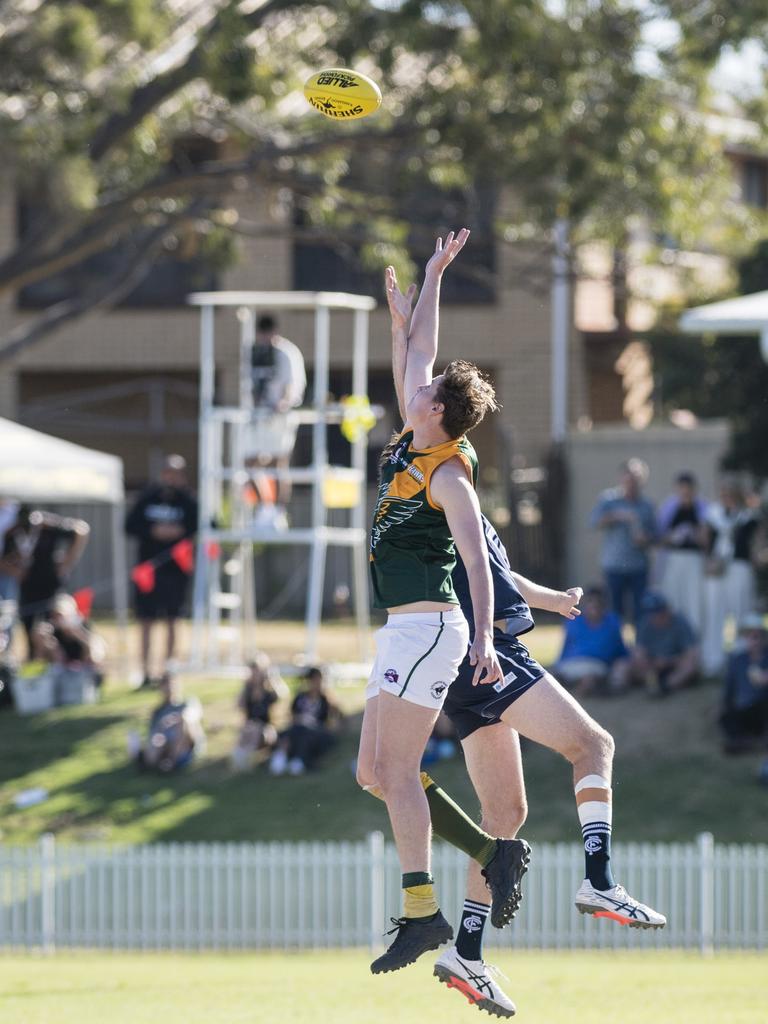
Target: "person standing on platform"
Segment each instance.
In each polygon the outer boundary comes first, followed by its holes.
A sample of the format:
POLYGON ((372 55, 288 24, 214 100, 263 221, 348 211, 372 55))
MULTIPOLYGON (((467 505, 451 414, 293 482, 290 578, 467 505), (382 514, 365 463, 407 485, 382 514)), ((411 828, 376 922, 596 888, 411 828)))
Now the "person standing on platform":
POLYGON ((185 599, 189 577, 174 560, 172 549, 181 540, 192 537, 198 530, 198 505, 187 484, 185 459, 179 455, 169 455, 165 460, 159 482, 146 488, 128 514, 125 528, 128 535, 139 541, 138 563, 150 563, 154 569, 154 585, 149 591, 135 588, 135 611, 141 625, 142 687, 151 687, 151 633, 154 622, 163 618, 166 623, 166 661, 174 657, 176 646, 176 623, 185 599))
POLYGON ((252 470, 252 488, 257 506, 256 521, 259 525, 283 528, 287 525, 285 507, 291 496, 291 482, 284 478, 275 479, 265 470, 274 466, 279 473, 288 469, 297 434, 297 425, 288 414, 303 403, 306 387, 306 372, 302 353, 296 345, 279 334, 275 317, 266 313, 258 318, 255 338, 251 353, 251 379, 254 416, 246 443, 246 463, 252 470))

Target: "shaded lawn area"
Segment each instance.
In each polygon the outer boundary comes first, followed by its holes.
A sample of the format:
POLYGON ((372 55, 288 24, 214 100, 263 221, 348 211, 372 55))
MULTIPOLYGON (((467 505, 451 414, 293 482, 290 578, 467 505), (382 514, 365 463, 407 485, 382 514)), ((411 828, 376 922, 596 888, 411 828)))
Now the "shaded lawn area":
MULTIPOLYGON (((384 805, 359 791, 352 776, 363 697, 363 682, 338 688, 338 697, 349 717, 345 733, 318 771, 299 778, 271 778, 264 767, 242 774, 232 772, 228 758, 240 723, 235 704, 240 685, 237 680, 189 678, 185 690, 198 696, 204 705, 209 747, 204 757, 184 773, 172 776, 141 774, 128 762, 126 739, 132 729, 144 733, 157 693, 131 690, 126 683, 110 683, 99 705, 61 709, 25 719, 8 710, 0 713, 0 842, 31 842, 48 830, 63 839, 120 842, 361 838, 376 828, 389 832, 384 805), (14 808, 13 797, 24 789, 39 786, 50 791, 46 802, 21 810, 14 808)), ((726 759, 719 754, 716 725, 717 688, 704 686, 664 701, 652 701, 643 694, 587 702, 588 710, 614 734, 617 744, 615 787, 615 831, 620 839, 681 840, 710 829, 719 841, 768 842, 768 791, 753 783, 757 756, 726 759)), ((528 743, 524 753, 530 812, 524 833, 533 840, 578 839, 569 766, 555 754, 528 743)), ((430 766, 431 775, 473 814, 478 810, 460 757, 430 766)), ((542 626, 531 636, 533 652, 546 662, 555 656, 560 635, 556 627, 542 626)))

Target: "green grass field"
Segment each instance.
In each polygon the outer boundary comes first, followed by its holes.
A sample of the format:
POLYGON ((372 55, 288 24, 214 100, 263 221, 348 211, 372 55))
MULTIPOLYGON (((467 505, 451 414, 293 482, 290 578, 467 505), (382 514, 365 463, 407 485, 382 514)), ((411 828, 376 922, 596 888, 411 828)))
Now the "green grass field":
MULTIPOLYGON (((235 775, 227 759, 238 730, 237 680, 194 678, 185 685, 203 701, 209 742, 206 756, 185 773, 171 778, 139 774, 127 759, 126 738, 130 729, 143 732, 157 694, 132 691, 124 681, 110 679, 99 705, 58 709, 48 714, 21 719, 10 710, 0 714, 0 842, 31 842, 49 830, 63 839, 120 842, 361 838, 373 829, 388 829, 382 806, 357 789, 350 767, 355 754, 363 699, 362 684, 340 688, 337 693, 349 717, 345 735, 318 772, 299 778, 272 779, 263 768, 235 775), (39 805, 18 811, 12 799, 20 790, 39 786, 48 790, 49 798, 39 805)), ((726 759, 719 753, 716 723, 718 688, 708 684, 663 702, 653 701, 640 692, 610 700, 590 699, 587 709, 615 735, 617 746, 615 781, 615 833, 621 839, 683 840, 710 829, 719 841, 768 842, 767 794, 753 782, 758 756, 726 759)), ((530 811, 525 833, 533 841, 571 839, 577 836, 569 767, 547 750, 529 745, 524 754, 530 811)), ((476 807, 461 757, 432 766, 433 776, 470 810, 476 807)), ((301 642, 301 629, 292 623, 265 626, 263 642, 278 658, 301 642)), ((532 636, 531 648, 545 662, 556 654, 559 632, 556 627, 542 626, 532 636)), ((352 647, 349 628, 339 624, 323 630, 324 656, 352 647)))
MULTIPOLYGON (((431 976, 433 961, 425 956, 417 965, 393 975, 371 977, 366 953, 345 951, 308 954, 199 955, 111 954, 62 954, 51 957, 5 957, 0 978, 0 1006, 3 1024, 152 1024, 161 1021, 206 1024, 422 1024, 437 1020, 444 1024, 491 1020, 431 976)), ((729 954, 707 959, 689 953, 558 953, 528 952, 498 956, 498 964, 511 980, 503 984, 518 1006, 517 1019, 532 1024, 593 1024, 597 1020, 627 1024, 761 1024, 766 1018, 765 976, 768 958, 757 954, 729 954)))

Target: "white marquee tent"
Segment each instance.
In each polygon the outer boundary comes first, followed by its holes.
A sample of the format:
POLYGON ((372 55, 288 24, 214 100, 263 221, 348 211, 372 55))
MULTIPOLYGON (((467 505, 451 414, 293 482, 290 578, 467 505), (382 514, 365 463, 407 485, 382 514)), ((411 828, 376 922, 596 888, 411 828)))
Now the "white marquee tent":
POLYGON ((689 309, 680 317, 679 326, 684 332, 693 334, 759 335, 762 357, 768 363, 768 290, 689 309))
POLYGON ((114 609, 119 624, 124 625, 127 613, 127 575, 123 537, 123 466, 121 458, 80 446, 31 429, 0 417, 0 498, 13 499, 27 503, 94 503, 111 505, 111 523, 112 591, 114 609))

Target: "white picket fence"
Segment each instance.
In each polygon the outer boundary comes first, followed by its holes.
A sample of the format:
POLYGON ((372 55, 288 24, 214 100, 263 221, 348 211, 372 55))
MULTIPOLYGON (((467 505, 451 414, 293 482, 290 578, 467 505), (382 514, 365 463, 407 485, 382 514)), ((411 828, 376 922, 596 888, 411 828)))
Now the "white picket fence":
MULTIPOLYGON (((376 832, 363 842, 164 844, 134 847, 59 844, 49 835, 32 847, 0 846, 0 947, 51 950, 57 947, 176 950, 380 946, 387 918, 399 914, 399 870, 395 848, 376 832)), ((501 932, 488 928, 492 945, 541 948, 652 947, 764 949, 768 944, 768 846, 720 845, 706 832, 693 844, 616 844, 613 859, 619 877, 629 890, 668 915, 668 928, 648 934, 577 914, 572 901, 582 876, 583 852, 577 844, 537 843, 524 887, 523 907, 511 927, 501 932)), ((466 858, 449 846, 435 844, 433 869, 443 909, 455 921, 463 899, 466 858)))

